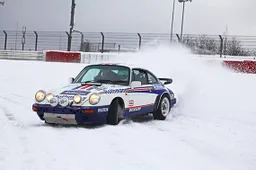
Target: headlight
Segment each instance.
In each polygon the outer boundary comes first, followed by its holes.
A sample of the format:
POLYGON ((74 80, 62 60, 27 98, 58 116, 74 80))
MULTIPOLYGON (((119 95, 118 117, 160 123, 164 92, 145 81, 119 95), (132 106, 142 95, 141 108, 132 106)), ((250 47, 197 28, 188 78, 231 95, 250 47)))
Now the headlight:
POLYGON ((49 101, 55 96, 51 93, 48 93, 46 96, 47 100, 49 101))
POLYGON ((100 95, 96 93, 95 93, 91 95, 89 99, 90 104, 93 105, 97 105, 95 104, 99 103, 100 99, 100 95))
POLYGON ((77 104, 79 104, 82 100, 82 99, 80 95, 76 95, 73 97, 73 101, 77 104))
POLYGON ((44 100, 46 97, 46 92, 42 90, 40 90, 36 93, 35 98, 35 99, 38 103, 39 102, 45 101, 44 100))

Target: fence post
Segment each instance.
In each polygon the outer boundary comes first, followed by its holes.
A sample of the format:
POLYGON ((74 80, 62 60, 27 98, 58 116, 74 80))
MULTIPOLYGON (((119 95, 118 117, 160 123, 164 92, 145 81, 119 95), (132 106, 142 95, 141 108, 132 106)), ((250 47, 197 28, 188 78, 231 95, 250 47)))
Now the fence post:
POLYGON ((179 42, 181 42, 181 38, 180 38, 179 34, 176 34, 177 37, 179 42))
POLYGON ((67 37, 68 35, 68 40, 67 51, 70 51, 71 47, 71 44, 69 40, 70 36, 68 32, 66 30, 67 37))
POLYGON ((102 46, 101 53, 105 52, 104 51, 104 49, 105 37, 103 33, 104 32, 101 32, 102 40, 102 46))
POLYGON ((37 51, 38 43, 38 34, 35 30, 34 32, 36 36, 35 45, 35 51, 37 51))
POLYGON ((220 34, 219 37, 221 42, 220 45, 220 58, 222 58, 223 54, 223 38, 220 34))
POLYGON ((7 33, 4 29, 3 31, 5 35, 5 37, 4 50, 8 49, 7 48, 7 33))
POLYGON ((23 52, 24 48, 26 41, 26 27, 23 27, 22 30, 22 38, 21 42, 22 46, 22 50, 23 52))
POLYGON ((141 48, 141 38, 142 40, 140 33, 137 33, 137 34, 139 37, 139 51, 141 48))
POLYGON ((121 47, 121 45, 118 45, 118 53, 120 53, 121 47))

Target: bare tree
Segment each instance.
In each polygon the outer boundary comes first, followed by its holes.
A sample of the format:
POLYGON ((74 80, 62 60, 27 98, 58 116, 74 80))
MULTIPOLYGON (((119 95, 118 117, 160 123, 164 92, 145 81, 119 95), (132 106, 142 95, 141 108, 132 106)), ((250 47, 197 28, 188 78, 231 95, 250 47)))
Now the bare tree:
POLYGON ((247 50, 246 52, 246 50, 242 48, 241 43, 242 42, 238 41, 234 36, 232 39, 227 41, 227 45, 226 49, 227 48, 226 52, 228 52, 225 54, 229 55, 234 56, 247 56, 249 54, 247 50))

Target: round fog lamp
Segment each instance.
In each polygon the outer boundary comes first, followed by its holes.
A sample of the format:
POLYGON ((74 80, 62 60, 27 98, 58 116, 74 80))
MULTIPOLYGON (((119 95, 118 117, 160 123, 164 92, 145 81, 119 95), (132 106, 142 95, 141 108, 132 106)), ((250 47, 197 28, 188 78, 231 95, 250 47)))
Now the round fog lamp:
POLYGON ((100 99, 100 95, 96 93, 95 93, 91 95, 89 99, 90 104, 93 105, 97 105, 95 104, 99 103, 100 99))
POLYGON ((46 97, 49 102, 54 96, 52 93, 48 93, 46 97))
POLYGON ((35 100, 38 102, 42 102, 45 98, 46 96, 46 92, 42 90, 39 90, 36 94, 35 96, 35 100))
POLYGON ((74 102, 77 104, 79 104, 82 100, 81 96, 79 95, 75 95, 73 98, 74 102))
POLYGON ((69 105, 69 99, 67 97, 63 97, 65 98, 61 98, 59 101, 59 104, 63 107, 65 107, 69 105))
POLYGON ((49 101, 51 106, 54 107, 56 107, 58 105, 58 101, 59 102, 57 97, 54 97, 49 101))

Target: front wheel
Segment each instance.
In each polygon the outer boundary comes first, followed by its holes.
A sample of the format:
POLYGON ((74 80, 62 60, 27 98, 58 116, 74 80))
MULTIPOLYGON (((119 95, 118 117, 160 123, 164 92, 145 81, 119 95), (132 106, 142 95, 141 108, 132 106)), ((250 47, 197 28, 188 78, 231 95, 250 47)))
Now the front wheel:
POLYGON ((157 110, 153 113, 154 119, 161 120, 165 120, 171 109, 171 105, 170 100, 165 94, 161 99, 158 107, 157 110))
POLYGON ((120 104, 118 100, 117 99, 113 101, 111 105, 108 113, 107 122, 108 125, 118 125, 119 121, 120 114, 121 115, 122 115, 124 111, 120 104))

